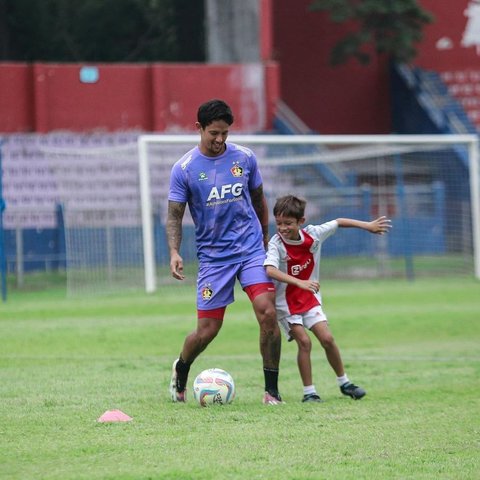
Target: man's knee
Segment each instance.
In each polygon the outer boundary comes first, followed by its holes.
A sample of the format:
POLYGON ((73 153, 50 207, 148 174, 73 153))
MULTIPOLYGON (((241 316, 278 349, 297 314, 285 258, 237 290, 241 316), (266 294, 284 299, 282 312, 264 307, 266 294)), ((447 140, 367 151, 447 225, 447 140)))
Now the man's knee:
POLYGON ((276 324, 276 310, 274 304, 269 304, 265 309, 264 313, 265 319, 268 323, 271 323, 276 324))
POLYGON ((196 336, 199 343, 203 345, 208 345, 217 335, 222 325, 222 321, 215 319, 208 319, 202 318, 198 320, 198 323, 196 332, 196 336))
POLYGON ((273 332, 278 330, 276 315, 276 311, 274 305, 267 305, 258 315, 259 324, 264 330, 273 332))

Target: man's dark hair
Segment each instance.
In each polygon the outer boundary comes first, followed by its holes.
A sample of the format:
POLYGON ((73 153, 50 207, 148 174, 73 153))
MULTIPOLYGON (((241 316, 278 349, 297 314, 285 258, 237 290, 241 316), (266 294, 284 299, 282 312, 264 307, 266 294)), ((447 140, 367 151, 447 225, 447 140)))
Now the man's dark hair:
POLYGON ((304 217, 305 209, 306 205, 306 201, 295 196, 291 195, 287 195, 277 199, 273 211, 275 217, 280 216, 288 217, 292 217, 298 220, 304 217))
POLYGON ((225 121, 230 126, 234 121, 234 117, 232 113, 231 108, 222 100, 216 99, 212 99, 202 104, 199 108, 197 114, 197 120, 200 124, 202 128, 206 127, 216 120, 221 120, 225 121))

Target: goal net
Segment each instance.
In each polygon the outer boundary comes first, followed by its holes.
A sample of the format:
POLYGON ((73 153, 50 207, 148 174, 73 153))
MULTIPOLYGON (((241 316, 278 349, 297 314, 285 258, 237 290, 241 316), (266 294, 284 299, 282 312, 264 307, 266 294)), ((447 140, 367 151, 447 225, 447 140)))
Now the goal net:
MULTIPOLYGON (((286 194, 294 194, 307 200, 306 223, 318 224, 340 217, 349 217, 366 220, 385 214, 393 220, 393 230, 388 236, 377 236, 355 229, 342 229, 322 246, 321 276, 331 278, 373 278, 404 277, 412 280, 417 277, 445 275, 474 275, 480 278, 479 251, 479 177, 477 136, 260 136, 254 136, 230 136, 229 141, 251 147, 258 159, 264 182, 264 189, 270 210, 270 233, 275 231, 271 210, 276 198, 286 194)), ((198 142, 198 137, 148 135, 139 137, 139 145, 147 291, 164 288, 176 281, 170 277, 165 232, 169 172, 173 163, 198 142)), ((182 253, 188 278, 194 283, 196 263, 193 221, 187 216, 183 223, 182 253)))
POLYGON ((63 224, 59 226, 59 230, 64 232, 67 283, 68 294, 117 292, 129 289, 143 289, 145 279, 138 163, 138 149, 135 141, 123 145, 52 148, 42 147, 43 159, 48 165, 56 188, 55 192, 57 201, 61 207, 61 220, 63 224))
MULTIPOLYGON (((316 136, 230 135, 229 141, 250 147, 256 154, 264 181, 264 188, 270 211, 270 234, 275 232, 272 208, 276 198, 286 194, 294 194, 307 200, 306 223, 318 224, 340 217, 349 217, 366 220, 385 214, 392 219, 393 228, 389 235, 377 236, 355 229, 342 229, 322 246, 321 277, 326 278, 414 278, 444 275, 464 275, 480 277, 479 185, 480 181, 477 137, 472 135, 404 136, 316 136)), ((193 223, 187 208, 184 219, 181 252, 185 265, 186 281, 180 282, 172 278, 169 267, 169 256, 165 230, 170 172, 172 165, 199 140, 197 135, 140 135, 136 144, 94 149, 68 149, 50 152, 63 207, 68 290, 70 294, 88 291, 98 293, 130 289, 168 292, 178 295, 195 285, 197 264, 193 223)))

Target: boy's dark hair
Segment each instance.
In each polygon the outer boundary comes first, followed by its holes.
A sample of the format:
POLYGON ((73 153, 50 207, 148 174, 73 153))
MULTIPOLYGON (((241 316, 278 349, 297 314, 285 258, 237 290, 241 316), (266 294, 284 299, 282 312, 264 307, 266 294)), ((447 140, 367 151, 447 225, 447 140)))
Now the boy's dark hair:
POLYGON ((222 100, 216 99, 212 99, 202 104, 198 109, 197 116, 197 120, 200 124, 203 129, 212 123, 212 122, 217 120, 221 120, 225 121, 229 126, 234 122, 234 118, 233 114, 229 105, 222 100))
POLYGON ((306 205, 306 201, 297 197, 293 195, 287 195, 277 199, 273 209, 273 213, 275 217, 280 216, 288 217, 292 217, 298 220, 304 217, 305 209, 306 205))

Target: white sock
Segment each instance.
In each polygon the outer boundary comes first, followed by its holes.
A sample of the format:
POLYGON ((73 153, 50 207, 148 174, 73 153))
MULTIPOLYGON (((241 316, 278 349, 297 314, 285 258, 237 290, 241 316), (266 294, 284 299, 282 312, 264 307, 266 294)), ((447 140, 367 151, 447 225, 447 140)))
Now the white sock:
POLYGON ((315 394, 316 394, 316 390, 314 385, 313 384, 309 386, 304 386, 303 389, 304 395, 315 394))
POLYGON ((344 376, 337 377, 337 382, 339 387, 340 386, 344 385, 344 384, 349 382, 349 380, 347 374, 342 375, 344 376))

